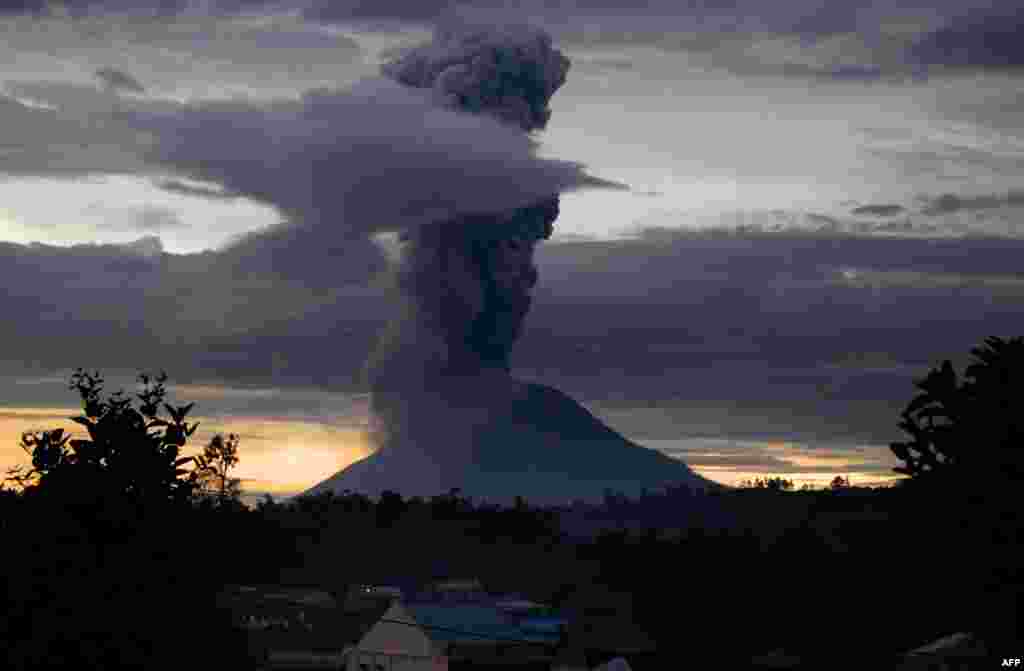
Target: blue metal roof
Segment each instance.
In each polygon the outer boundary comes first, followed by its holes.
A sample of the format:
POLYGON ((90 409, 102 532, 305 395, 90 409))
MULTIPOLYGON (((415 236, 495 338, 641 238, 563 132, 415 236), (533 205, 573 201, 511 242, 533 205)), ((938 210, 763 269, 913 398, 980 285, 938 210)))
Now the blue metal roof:
POLYGON ((556 643, 559 635, 558 625, 566 620, 553 617, 512 618, 492 606, 473 604, 408 604, 406 609, 424 628, 424 633, 439 642, 484 642, 497 639, 506 639, 510 641, 528 641, 540 643, 556 643))

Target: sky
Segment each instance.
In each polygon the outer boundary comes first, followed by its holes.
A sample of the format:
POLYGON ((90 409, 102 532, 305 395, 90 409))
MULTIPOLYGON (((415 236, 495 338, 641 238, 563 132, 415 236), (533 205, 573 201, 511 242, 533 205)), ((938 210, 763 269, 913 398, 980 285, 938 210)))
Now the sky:
POLYGON ((361 369, 392 308, 387 298, 390 230, 424 212, 516 207, 555 182, 564 191, 553 237, 538 247, 535 300, 511 363, 517 376, 560 387, 634 442, 677 456, 707 477, 728 483, 769 474, 820 485, 841 474, 865 485, 890 480, 900 412, 929 368, 948 358, 960 367, 985 336, 1022 334, 1024 282, 1019 263, 1024 247, 1024 49, 1017 38, 1024 15, 1018 2, 692 0, 520 2, 173 0, 0 1, 0 144, 0 302, 7 317, 0 340, 0 462, 26 463, 17 439, 25 429, 66 427, 79 407, 67 380, 76 366, 102 370, 111 390, 132 388, 137 371, 166 369, 173 400, 196 401, 197 446, 218 430, 241 435, 239 475, 250 492, 291 493, 307 488, 367 453, 367 390, 361 369), (439 110, 380 76, 380 64, 423 42, 452 16, 487 22, 527 21, 547 31, 572 65, 551 103, 551 121, 530 139, 493 122, 439 110))

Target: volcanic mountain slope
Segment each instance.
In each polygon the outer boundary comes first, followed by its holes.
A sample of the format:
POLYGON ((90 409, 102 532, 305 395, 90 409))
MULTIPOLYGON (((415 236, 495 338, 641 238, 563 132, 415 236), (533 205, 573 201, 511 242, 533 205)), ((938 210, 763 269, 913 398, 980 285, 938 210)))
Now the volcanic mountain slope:
POLYGON ((450 445, 445 447, 404 445, 402 449, 384 449, 353 464, 305 492, 309 494, 350 491, 375 496, 388 489, 406 496, 434 496, 458 487, 462 495, 497 503, 510 503, 517 495, 534 504, 564 504, 576 499, 591 502, 601 501, 606 489, 636 496, 644 489, 654 492, 667 485, 685 485, 699 490, 718 486, 698 475, 680 461, 631 442, 607 426, 577 402, 559 390, 539 384, 524 383, 508 378, 505 389, 496 390, 493 382, 487 385, 491 393, 477 391, 471 409, 458 411, 459 426, 451 426, 450 445))

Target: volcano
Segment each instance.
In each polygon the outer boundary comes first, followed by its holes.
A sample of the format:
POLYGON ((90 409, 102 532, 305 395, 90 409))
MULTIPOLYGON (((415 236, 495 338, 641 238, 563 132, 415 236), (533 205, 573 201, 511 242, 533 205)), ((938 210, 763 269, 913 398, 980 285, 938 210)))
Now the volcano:
MULTIPOLYGON (((602 499, 607 489, 632 496, 673 484, 702 489, 716 486, 677 460, 633 443, 611 429, 573 399, 553 387, 517 380, 511 373, 510 355, 528 312, 538 275, 533 258, 536 244, 550 237, 559 212, 559 194, 554 186, 550 195, 509 211, 466 213, 399 232, 403 245, 395 271, 395 303, 399 308, 367 367, 376 452, 308 490, 306 494, 352 491, 376 497, 387 489, 405 496, 433 496, 457 489, 474 499, 508 503, 519 495, 532 504, 555 504, 602 499)), ((437 31, 433 42, 410 51, 381 69, 401 85, 428 90, 438 104, 530 132, 542 130, 550 117, 548 101, 565 80, 570 63, 544 32, 527 26, 501 29, 460 26, 437 31)))
POLYGON ((608 490, 632 496, 680 485, 693 489, 707 489, 719 486, 693 472, 685 463, 636 444, 614 431, 568 395, 550 386, 520 381, 498 369, 470 376, 460 376, 446 380, 445 388, 437 388, 429 408, 421 408, 428 427, 408 426, 424 441, 397 440, 311 488, 305 494, 356 492, 375 497, 388 490, 408 496, 430 497, 456 489, 475 500, 509 505, 519 496, 531 503, 541 505, 563 505, 578 500, 592 503, 601 501, 608 490))

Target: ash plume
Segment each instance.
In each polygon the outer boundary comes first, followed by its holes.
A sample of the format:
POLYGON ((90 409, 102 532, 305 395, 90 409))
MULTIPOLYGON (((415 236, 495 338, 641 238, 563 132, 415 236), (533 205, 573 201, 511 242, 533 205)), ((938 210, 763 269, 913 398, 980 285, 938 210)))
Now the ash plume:
POLYGON ((545 128, 551 114, 548 104, 554 93, 565 83, 570 64, 569 59, 552 47, 551 37, 543 31, 526 25, 484 26, 463 20, 438 28, 432 42, 409 51, 398 59, 382 66, 383 73, 405 86, 430 89, 436 101, 443 105, 468 112, 484 114, 531 131, 545 128))
MULTIPOLYGON (((558 211, 558 186, 552 183, 551 194, 520 208, 464 215, 406 230, 402 235, 403 250, 396 269, 394 287, 399 313, 387 329, 367 366, 378 447, 385 452, 397 448, 420 451, 425 440, 437 444, 431 424, 437 416, 416 412, 443 398, 447 412, 462 407, 461 427, 473 425, 473 393, 460 401, 457 397, 485 379, 493 383, 508 377, 510 352, 529 309, 532 289, 538 279, 532 256, 536 242, 550 237, 558 211)), ((520 26, 497 28, 462 25, 437 29, 434 40, 381 67, 384 74, 409 87, 428 88, 437 104, 463 112, 491 116, 526 133, 543 128, 550 116, 549 99, 565 81, 570 61, 551 46, 551 38, 541 30, 520 26)), ((466 453, 467 434, 458 450, 450 434, 443 439, 451 453, 466 453)))

